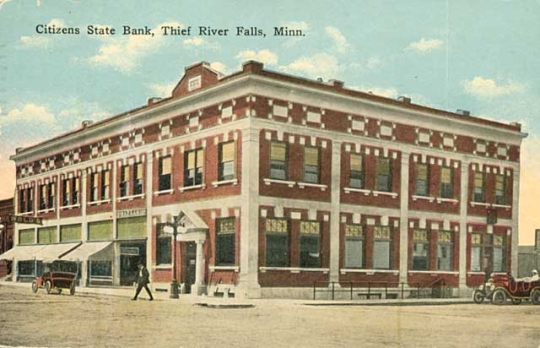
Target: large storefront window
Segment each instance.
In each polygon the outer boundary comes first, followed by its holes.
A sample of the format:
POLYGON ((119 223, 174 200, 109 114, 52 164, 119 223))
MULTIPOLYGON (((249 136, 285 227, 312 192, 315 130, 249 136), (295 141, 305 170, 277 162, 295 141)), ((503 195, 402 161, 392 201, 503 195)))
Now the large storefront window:
POLYGON ((429 246, 428 231, 419 229, 413 231, 413 245, 412 270, 429 270, 429 246))
POLYGON ((140 216, 136 217, 119 219, 117 221, 117 227, 118 239, 140 239, 146 237, 146 216, 140 216))
POLYGON ((364 265, 364 236, 363 229, 362 225, 356 224, 349 224, 345 226, 345 268, 362 268, 364 265))
POLYGON ((320 250, 320 223, 316 221, 300 221, 300 267, 312 268, 316 268, 321 266, 320 250))
POLYGON ((58 242, 57 237, 57 228, 55 227, 47 227, 43 228, 39 228, 38 231, 38 244, 49 244, 58 242))
POLYGON ((112 240, 112 220, 105 221, 101 221, 88 223, 88 240, 92 241, 101 240, 112 240))
POLYGON ((235 265, 235 240, 236 220, 234 216, 229 218, 217 219, 216 222, 216 265, 218 266, 235 265))
POLYGON ((79 224, 75 224, 71 225, 65 225, 60 227, 60 242, 78 241, 81 240, 81 225, 79 224))
POLYGON ((21 245, 30 244, 34 244, 35 242, 35 230, 33 229, 25 229, 19 231, 19 244, 21 245))
POLYGON ((112 285, 112 261, 99 261, 90 260, 88 263, 88 277, 90 285, 112 285))
POLYGON ((289 232, 288 221, 284 219, 266 219, 266 267, 289 267, 289 232))

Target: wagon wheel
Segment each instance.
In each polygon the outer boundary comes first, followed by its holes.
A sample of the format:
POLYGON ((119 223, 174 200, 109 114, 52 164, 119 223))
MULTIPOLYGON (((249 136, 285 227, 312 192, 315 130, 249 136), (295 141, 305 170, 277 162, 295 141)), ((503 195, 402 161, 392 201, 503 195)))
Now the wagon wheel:
POLYGON ((537 289, 533 290, 530 296, 531 300, 534 305, 536 305, 540 304, 540 289, 537 289))
POLYGON ((50 295, 52 288, 52 284, 50 280, 47 280, 45 283, 45 289, 48 295, 49 293, 50 295))
POLYGON ((517 305, 521 304, 522 300, 521 299, 513 298, 512 299, 512 303, 513 305, 517 305))
POLYGON ((39 289, 38 285, 36 281, 33 281, 32 284, 32 289, 33 293, 37 293, 38 289, 39 289))
POLYGON ((507 295, 505 291, 501 289, 497 289, 493 294, 492 299, 492 303, 497 305, 501 305, 502 304, 506 301, 507 297, 507 295))
POLYGON ((70 287, 70 295, 74 295, 75 293, 75 283, 72 283, 70 287))
POLYGON ((482 303, 484 301, 485 297, 485 296, 483 292, 479 290, 475 290, 473 294, 473 301, 478 304, 482 303))

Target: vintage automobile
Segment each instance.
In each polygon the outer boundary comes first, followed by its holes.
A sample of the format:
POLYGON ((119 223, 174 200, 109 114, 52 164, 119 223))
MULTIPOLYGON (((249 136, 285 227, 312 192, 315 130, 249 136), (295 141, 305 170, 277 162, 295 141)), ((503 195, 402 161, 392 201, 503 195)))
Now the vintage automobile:
POLYGON ((69 289, 71 295, 75 294, 76 283, 79 272, 79 267, 77 262, 60 260, 56 260, 51 262, 44 262, 43 267, 43 272, 41 276, 37 276, 32 283, 32 290, 35 294, 39 288, 44 288, 48 295, 54 290, 61 294, 62 289, 69 289))
POLYGON ((492 284, 490 287, 492 290, 491 294, 487 295, 491 298, 492 303, 499 305, 505 303, 507 299, 511 299, 512 303, 518 305, 524 300, 529 300, 536 305, 540 304, 540 280, 533 281, 521 280, 516 281, 510 274, 492 274, 492 284))
POLYGON ((482 303, 485 299, 491 300, 495 286, 493 282, 493 278, 490 277, 487 282, 486 282, 478 287, 478 288, 474 290, 473 295, 473 301, 478 304, 482 303))

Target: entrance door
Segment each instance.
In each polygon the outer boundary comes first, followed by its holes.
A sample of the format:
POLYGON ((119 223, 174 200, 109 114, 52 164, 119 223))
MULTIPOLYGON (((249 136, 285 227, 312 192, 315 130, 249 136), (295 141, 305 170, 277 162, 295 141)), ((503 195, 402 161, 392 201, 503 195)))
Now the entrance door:
POLYGON ((186 293, 191 293, 191 286, 195 283, 196 269, 196 242, 185 242, 185 251, 183 261, 183 265, 186 272, 185 279, 185 289, 186 293))
POLYGON ((125 286, 131 286, 136 279, 138 270, 138 262, 143 262, 143 265, 146 261, 146 242, 132 242, 130 243, 122 243, 120 246, 120 285, 125 286))

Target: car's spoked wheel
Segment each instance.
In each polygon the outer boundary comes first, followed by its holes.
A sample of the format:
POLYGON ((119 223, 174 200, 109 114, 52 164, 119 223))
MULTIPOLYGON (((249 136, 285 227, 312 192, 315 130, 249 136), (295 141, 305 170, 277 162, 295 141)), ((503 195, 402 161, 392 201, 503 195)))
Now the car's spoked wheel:
POLYGON ((507 296, 505 291, 501 289, 497 289, 493 294, 492 301, 493 304, 501 305, 502 304, 506 301, 507 296))
POLYGON ((530 297, 533 304, 535 305, 539 305, 540 303, 540 289, 537 289, 533 290, 530 297))
POLYGON ((484 301, 485 297, 485 296, 483 292, 479 290, 475 290, 473 294, 473 301, 478 304, 482 303, 484 301))
POLYGON ((45 289, 48 295, 49 293, 50 295, 52 288, 52 284, 50 280, 47 280, 45 283, 45 289))

